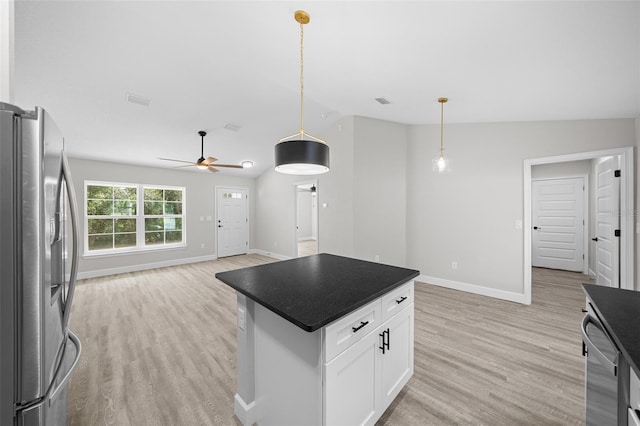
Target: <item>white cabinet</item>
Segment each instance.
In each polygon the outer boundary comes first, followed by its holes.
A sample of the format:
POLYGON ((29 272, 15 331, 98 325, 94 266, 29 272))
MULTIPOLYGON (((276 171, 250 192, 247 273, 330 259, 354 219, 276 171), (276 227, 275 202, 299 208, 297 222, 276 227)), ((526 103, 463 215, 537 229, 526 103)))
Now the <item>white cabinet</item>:
POLYGON ((392 402, 413 374, 414 368, 414 305, 412 303, 381 327, 387 334, 388 347, 384 354, 380 354, 381 372, 381 391, 382 405, 385 409, 392 402))
MULTIPOLYGON (((326 425, 373 425, 395 398, 413 374, 414 332, 413 326, 414 322, 413 284, 402 286, 401 296, 391 295, 394 306, 403 306, 400 311, 390 304, 393 314, 383 323, 325 364, 324 389, 324 417, 326 425)), ((386 306, 383 297, 382 307, 386 306)))
POLYGON ((236 393, 236 413, 244 425, 327 425, 332 426, 373 425, 382 415, 413 374, 414 348, 414 317, 413 280, 397 288, 314 332, 307 332, 247 298, 247 312, 253 311, 253 321, 246 321, 245 328, 252 331, 254 337, 251 357, 238 357, 255 359, 249 367, 254 369, 253 398, 246 400, 236 393))
POLYGON ((324 408, 326 425, 356 425, 373 424, 377 418, 376 414, 380 406, 380 393, 377 388, 379 339, 375 333, 370 333, 369 335, 325 365, 325 404, 324 408))

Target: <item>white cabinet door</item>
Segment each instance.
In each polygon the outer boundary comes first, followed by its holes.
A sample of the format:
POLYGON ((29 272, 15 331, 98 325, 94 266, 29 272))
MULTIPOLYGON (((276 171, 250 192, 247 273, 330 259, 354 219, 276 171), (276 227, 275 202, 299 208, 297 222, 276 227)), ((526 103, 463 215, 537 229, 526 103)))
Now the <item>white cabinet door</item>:
POLYGON ((384 338, 387 343, 384 352, 379 354, 381 367, 381 395, 382 407, 387 407, 393 400, 408 381, 413 374, 414 366, 414 331, 413 327, 414 323, 414 308, 412 303, 396 315, 381 327, 380 333, 387 332, 384 338))
POLYGON ((372 425, 378 417, 376 410, 380 405, 378 388, 376 384, 378 375, 377 370, 379 362, 376 360, 380 342, 378 334, 374 332, 365 337, 325 365, 325 408, 325 425, 372 425))

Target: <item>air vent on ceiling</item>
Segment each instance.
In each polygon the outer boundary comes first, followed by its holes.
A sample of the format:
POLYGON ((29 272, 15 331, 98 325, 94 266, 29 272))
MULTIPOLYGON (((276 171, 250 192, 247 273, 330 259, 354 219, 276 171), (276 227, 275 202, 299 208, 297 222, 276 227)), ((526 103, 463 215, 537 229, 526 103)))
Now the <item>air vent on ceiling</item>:
POLYGON ((241 128, 241 126, 231 123, 226 123, 224 126, 225 129, 235 132, 238 132, 241 128))
POLYGON ((127 101, 136 104, 141 105, 147 107, 150 105, 151 101, 152 100, 141 96, 130 93, 127 93, 126 96, 127 101))
POLYGON ((375 98, 376 101, 381 104, 384 105, 386 105, 392 103, 385 98, 381 97, 379 98, 375 98))

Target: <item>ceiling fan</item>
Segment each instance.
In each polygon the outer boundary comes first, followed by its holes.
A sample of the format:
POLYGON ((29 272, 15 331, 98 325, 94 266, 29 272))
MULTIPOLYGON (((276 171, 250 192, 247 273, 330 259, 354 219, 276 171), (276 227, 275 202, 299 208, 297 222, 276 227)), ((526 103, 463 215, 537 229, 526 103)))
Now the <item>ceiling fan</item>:
POLYGON ((195 166, 201 169, 206 169, 212 172, 218 172, 217 167, 226 168, 237 168, 241 169, 244 167, 241 165, 225 164, 214 163, 217 159, 210 156, 204 159, 203 153, 204 137, 207 133, 204 131, 199 131, 198 133, 201 137, 201 155, 199 159, 195 162, 174 159, 164 158, 158 158, 161 160, 172 161, 176 162, 187 163, 188 165, 177 167, 184 167, 195 166))

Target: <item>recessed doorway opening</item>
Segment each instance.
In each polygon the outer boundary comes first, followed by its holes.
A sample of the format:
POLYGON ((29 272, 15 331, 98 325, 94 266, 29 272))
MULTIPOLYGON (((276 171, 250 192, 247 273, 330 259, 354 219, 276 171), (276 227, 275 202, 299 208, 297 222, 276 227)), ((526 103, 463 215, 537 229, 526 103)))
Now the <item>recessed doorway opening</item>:
POLYGON ((318 252, 318 186, 316 181, 297 183, 295 186, 295 206, 296 210, 295 239, 295 257, 302 257, 317 254, 318 252))

